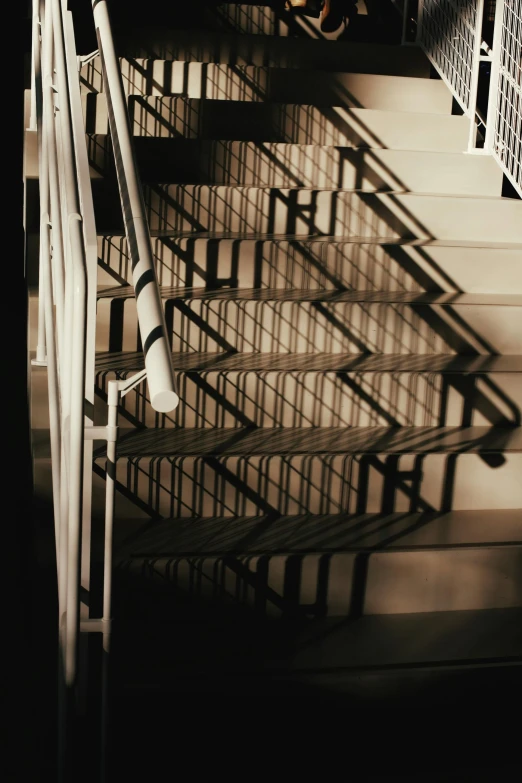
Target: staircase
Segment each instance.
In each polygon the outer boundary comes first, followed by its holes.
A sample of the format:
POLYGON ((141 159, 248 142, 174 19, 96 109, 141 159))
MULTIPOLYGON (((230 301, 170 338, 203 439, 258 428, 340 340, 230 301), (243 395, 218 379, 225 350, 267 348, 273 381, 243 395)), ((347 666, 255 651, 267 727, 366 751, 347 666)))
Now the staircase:
MULTIPOLYGON (((178 753, 205 728, 227 742, 247 742, 249 720, 281 726, 306 723, 309 733, 340 730, 338 715, 350 716, 352 743, 363 743, 367 721, 380 724, 385 757, 366 757, 367 769, 440 781, 452 750, 415 734, 426 765, 423 774, 393 760, 391 748, 404 738, 396 721, 440 720, 449 731, 462 731, 462 712, 493 731, 522 681, 522 204, 502 195, 502 172, 490 157, 466 154, 468 120, 452 112, 452 96, 418 48, 398 46, 399 21, 390 5, 382 25, 369 25, 360 1, 359 19, 346 31, 323 37, 314 17, 294 18, 280 5, 206 4, 134 27, 116 5, 113 19, 120 41, 122 70, 181 400, 174 412, 160 415, 150 407, 144 382, 122 401, 118 449, 112 669, 114 768, 128 776, 169 771, 168 742, 178 753)), ((98 57, 81 70, 97 224, 99 254, 95 424, 106 424, 107 382, 143 369, 143 355, 117 189, 98 57)), ((93 514, 95 537, 103 516, 106 452, 95 444, 93 514)), ((36 491, 49 494, 49 460, 43 447, 36 464, 36 491)), ((501 780, 480 775, 499 760, 485 749, 470 780, 501 780)), ((255 760, 269 740, 248 738, 255 760)), ((34 371, 33 398, 41 389, 45 374, 34 371)))

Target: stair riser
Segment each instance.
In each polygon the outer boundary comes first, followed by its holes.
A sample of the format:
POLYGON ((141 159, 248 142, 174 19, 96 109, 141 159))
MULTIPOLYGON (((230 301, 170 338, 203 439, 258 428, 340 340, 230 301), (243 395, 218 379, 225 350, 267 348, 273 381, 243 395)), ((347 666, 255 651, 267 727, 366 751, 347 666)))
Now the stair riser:
MULTIPOLYGON (((227 351, 291 353, 360 353, 367 352, 388 354, 491 353, 522 354, 522 307, 494 305, 428 305, 291 302, 270 302, 211 300, 167 300, 165 307, 168 334, 172 336, 172 350, 177 351, 227 351)), ((97 351, 136 351, 138 346, 136 304, 134 299, 106 299, 98 301, 97 351)))
MULTIPOLYGON (((480 426, 516 424, 516 413, 522 409, 522 388, 521 375, 516 373, 495 373, 488 376, 416 373, 352 373, 220 371, 219 372, 176 373, 178 393, 181 399, 180 405, 170 414, 159 414, 150 407, 146 385, 142 384, 123 399, 122 421, 153 427, 230 427, 253 426, 261 427, 398 426, 480 426)), ((107 423, 107 411, 103 401, 111 374, 99 379, 101 398, 97 397, 95 413, 97 424, 107 423)), ((47 427, 46 422, 34 426, 47 427)))
MULTIPOLYGON (((330 72, 249 66, 234 66, 154 60, 121 60, 121 70, 125 95, 158 96, 184 96, 188 98, 236 101, 268 101, 329 107, 359 108, 451 115, 452 95, 442 81, 411 77, 356 73, 330 72)), ((104 93, 99 61, 94 61, 82 75, 82 92, 104 93)))
POLYGON ((517 201, 412 194, 363 193, 323 190, 194 185, 149 185, 143 188, 151 230, 250 232, 276 234, 297 234, 307 236, 319 234, 373 238, 377 237, 458 240, 481 242, 522 243, 522 205, 517 201))
MULTIPOLYGON (((519 480, 522 470, 522 454, 512 453, 490 457, 473 454, 432 454, 423 455, 404 454, 346 455, 290 455, 191 457, 163 457, 119 458, 117 462, 117 482, 134 496, 137 508, 147 506, 151 515, 158 514, 163 517, 253 516, 274 511, 283 514, 316 513, 365 513, 419 510, 471 510, 497 508, 519 508, 522 504, 522 487, 519 480)), ((98 463, 103 469, 105 460, 98 457, 98 463)))
MULTIPOLYGON (((357 150, 327 146, 218 141, 136 139, 136 159, 143 179, 148 182, 194 183, 278 187, 340 188, 349 190, 376 191, 404 191, 424 193, 500 196, 502 185, 502 171, 491 157, 482 156, 477 158, 458 154, 395 150, 357 150)), ((106 135, 91 140, 91 165, 101 176, 113 172, 113 154, 106 135)))
POLYGON ((345 617, 356 611, 367 615, 468 610, 517 607, 522 605, 522 546, 508 546, 499 548, 492 547, 362 554, 343 553, 325 554, 210 557, 204 556, 163 558, 126 563, 126 571, 129 567, 146 580, 149 562, 150 578, 167 581, 194 598, 216 604, 241 602, 268 616, 345 617))
MULTIPOLYGON (((241 102, 229 102, 225 113, 220 102, 185 98, 144 96, 129 98, 129 112, 133 134, 137 137, 171 138, 179 136, 192 139, 241 139, 260 142, 277 142, 407 150, 429 150, 443 152, 462 152, 467 149, 469 124, 465 116, 439 115, 399 111, 335 107, 317 107, 308 105, 241 102)), ((108 131, 107 105, 103 94, 87 93, 82 96, 87 133, 105 135, 108 131)))
MULTIPOLYGON (((339 288, 387 291, 461 291, 467 293, 522 293, 522 250, 495 248, 390 246, 337 241, 287 241, 235 239, 193 239, 170 237, 153 237, 152 247, 159 284, 166 286, 216 287, 223 284, 241 288, 314 289, 332 289, 339 288)), ((99 237, 98 254, 101 261, 98 280, 101 286, 133 281, 126 239, 117 236, 99 237)))

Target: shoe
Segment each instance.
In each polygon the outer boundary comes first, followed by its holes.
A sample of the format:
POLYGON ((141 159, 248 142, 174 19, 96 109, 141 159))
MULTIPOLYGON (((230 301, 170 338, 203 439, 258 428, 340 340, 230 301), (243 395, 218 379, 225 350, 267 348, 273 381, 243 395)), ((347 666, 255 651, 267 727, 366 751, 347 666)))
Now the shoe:
POLYGON ((345 27, 348 22, 348 17, 345 11, 346 4, 345 0, 324 0, 320 16, 320 28, 322 32, 329 33, 335 32, 344 22, 345 27))

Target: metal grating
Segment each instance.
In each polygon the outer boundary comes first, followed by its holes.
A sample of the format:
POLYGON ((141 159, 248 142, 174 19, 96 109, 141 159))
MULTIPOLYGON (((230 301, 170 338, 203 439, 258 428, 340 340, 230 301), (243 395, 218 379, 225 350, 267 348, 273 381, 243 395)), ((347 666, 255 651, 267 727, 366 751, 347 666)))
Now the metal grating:
POLYGON ((497 101, 495 109, 494 133, 492 153, 522 196, 522 0, 505 0, 502 14, 499 59, 497 101))
POLYGON ((474 102, 472 91, 474 56, 476 47, 475 34, 479 0, 425 0, 422 4, 422 12, 419 33, 419 42, 427 54, 435 68, 450 88, 453 94, 468 115, 474 113, 474 102))

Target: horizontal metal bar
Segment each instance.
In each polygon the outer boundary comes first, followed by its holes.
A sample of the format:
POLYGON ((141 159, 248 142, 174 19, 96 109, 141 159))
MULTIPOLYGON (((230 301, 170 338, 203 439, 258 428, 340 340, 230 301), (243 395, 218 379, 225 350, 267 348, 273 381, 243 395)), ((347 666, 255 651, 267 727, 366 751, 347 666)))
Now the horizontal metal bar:
POLYGON ((106 633, 111 631, 111 626, 112 622, 111 619, 97 618, 91 619, 84 619, 80 621, 80 632, 89 633, 94 633, 98 632, 102 633, 106 633))
POLYGON ((118 427, 106 425, 107 426, 98 426, 86 427, 84 436, 86 440, 105 440, 109 442, 115 442, 117 439, 118 427))

